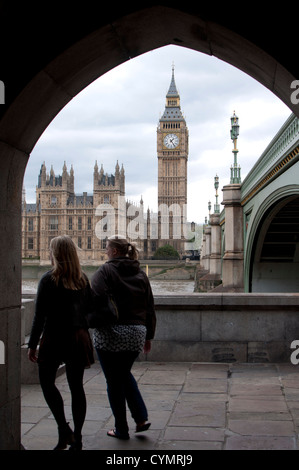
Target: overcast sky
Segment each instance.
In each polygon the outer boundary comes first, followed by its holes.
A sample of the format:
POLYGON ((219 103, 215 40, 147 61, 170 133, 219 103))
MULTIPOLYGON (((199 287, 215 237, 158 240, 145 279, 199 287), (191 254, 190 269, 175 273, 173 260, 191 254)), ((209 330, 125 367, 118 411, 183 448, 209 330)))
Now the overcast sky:
POLYGON ((84 90, 67 105, 52 122, 41 137, 33 150, 26 170, 24 182, 27 203, 35 202, 35 190, 41 165, 45 161, 48 173, 52 165, 56 175, 60 174, 65 160, 69 172, 72 164, 74 169, 76 195, 85 191, 91 195, 93 190, 93 173, 95 161, 109 174, 114 173, 116 162, 124 166, 126 179, 126 199, 138 202, 142 194, 146 209, 157 210, 157 163, 156 131, 159 119, 165 107, 166 94, 170 85, 173 62, 175 66, 175 79, 181 100, 181 108, 186 120, 189 131, 188 189, 188 220, 203 223, 208 213, 208 200, 215 204, 214 176, 219 175, 219 203, 222 199, 221 188, 230 182, 230 167, 233 162, 233 144, 230 138, 230 118, 234 110, 239 118, 240 132, 238 143, 238 162, 241 166, 242 181, 291 112, 276 96, 252 78, 232 66, 213 57, 177 46, 167 46, 126 62, 101 77, 84 90))

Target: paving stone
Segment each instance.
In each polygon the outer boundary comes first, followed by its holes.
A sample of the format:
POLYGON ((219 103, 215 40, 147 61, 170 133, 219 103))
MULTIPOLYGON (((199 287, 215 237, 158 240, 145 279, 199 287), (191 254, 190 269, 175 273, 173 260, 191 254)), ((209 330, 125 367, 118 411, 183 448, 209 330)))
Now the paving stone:
MULTIPOLYGON (((93 407, 87 406, 86 416, 86 420, 87 419, 91 421, 93 420, 99 422, 99 423, 106 422, 106 421, 111 415, 111 411, 109 407, 93 407)), ((67 415, 70 420, 71 418, 71 409, 69 409, 69 413, 68 414, 66 410, 66 417, 67 415)))
POLYGON ((191 392, 204 393, 209 391, 211 393, 223 393, 227 392, 228 385, 227 384, 227 380, 221 379, 212 378, 212 379, 208 378, 200 379, 188 378, 184 388, 184 392, 191 392))
POLYGON ((229 415, 229 419, 236 420, 260 421, 265 419, 269 420, 280 421, 278 420, 285 421, 293 421, 291 413, 289 411, 281 413, 282 412, 269 412, 265 413, 261 412, 247 412, 237 411, 231 412, 230 410, 229 415))
POLYGON ((22 423, 27 423, 34 424, 36 423, 45 416, 49 414, 50 414, 49 408, 45 406, 46 407, 30 406, 23 406, 21 410, 21 419, 22 423))
POLYGON ((294 436, 294 427, 292 421, 285 421, 263 420, 259 421, 239 420, 231 420, 230 418, 228 425, 229 430, 240 435, 254 436, 294 436))
POLYGON ((212 442, 204 441, 199 442, 191 441, 164 441, 157 444, 157 450, 178 451, 183 451, 185 455, 187 451, 213 450, 221 450, 224 445, 220 442, 210 441, 212 442))
POLYGON ((299 408, 299 388, 298 390, 292 389, 284 389, 284 394, 285 398, 290 405, 296 408, 299 408))
POLYGON ((40 386, 38 390, 33 389, 32 393, 28 392, 26 394, 22 395, 21 400, 22 406, 44 407, 47 407, 47 404, 44 398, 44 396, 42 392, 40 386))
POLYGON ((257 437, 249 436, 231 436, 233 437, 228 437, 225 448, 227 450, 295 450, 296 446, 295 439, 290 437, 278 437, 272 436, 267 437, 255 436, 257 437))
POLYGON ((22 444, 25 450, 53 450, 56 445, 58 441, 58 436, 49 436, 45 437, 44 435, 39 435, 34 437, 34 439, 29 435, 26 434, 25 436, 22 436, 22 444))
POLYGON ((107 436, 107 432, 110 428, 108 427, 97 432, 95 436, 91 440, 91 437, 85 439, 84 442, 86 450, 111 450, 114 452, 125 450, 127 451, 138 450, 150 450, 154 449, 155 443, 159 438, 160 432, 154 431, 148 431, 146 435, 141 436, 139 435, 135 435, 131 433, 131 438, 128 440, 121 440, 117 439, 107 436))
MULTIPOLYGON (((166 362, 164 363, 160 362, 156 362, 152 363, 150 362, 146 362, 141 364, 144 369, 153 370, 157 370, 176 371, 180 370, 185 371, 187 371, 193 367, 193 363, 183 362, 166 362)), ((140 363, 136 362, 134 365, 134 371, 136 367, 137 368, 140 363)))
POLYGON ((186 371, 182 370, 179 370, 174 373, 173 371, 157 370, 147 370, 141 378, 139 382, 141 384, 158 384, 160 385, 165 384, 169 385, 170 384, 183 384, 185 380, 186 376, 186 371))
POLYGON ((51 419, 47 417, 43 418, 37 422, 35 426, 34 425, 26 435, 28 437, 34 438, 44 436, 45 440, 52 436, 53 437, 57 440, 58 436, 57 426, 54 419, 51 419))
POLYGON ((224 442, 225 434, 224 428, 221 429, 208 427, 195 427, 173 426, 169 426, 165 432, 164 439, 168 441, 209 441, 213 442, 215 441, 224 442))
POLYGON ((230 396, 239 395, 250 395, 254 397, 257 396, 263 396, 267 397, 274 396, 281 396, 282 392, 280 384, 244 384, 232 383, 230 390, 230 396))
POLYGON ((178 402, 192 402, 196 403, 201 402, 207 402, 211 403, 216 402, 220 402, 225 403, 228 399, 228 395, 225 393, 199 393, 185 392, 185 388, 182 393, 181 393, 179 397, 178 402))
POLYGON ((286 412, 288 411, 286 403, 282 400, 267 400, 258 398, 254 399, 250 398, 243 399, 239 398, 231 398, 229 402, 229 411, 257 412, 265 412, 263 413, 272 412, 286 412))
MULTIPOLYGON (((181 450, 185 452, 195 450, 286 450, 298 448, 299 414, 299 368, 285 364, 163 363, 138 362, 134 364, 133 372, 148 408, 151 428, 141 435, 134 435, 135 424, 128 411, 131 440, 121 441, 107 437, 107 430, 114 427, 114 418, 111 412, 107 395, 105 378, 97 361, 84 375, 84 383, 87 400, 87 414, 83 429, 83 444, 85 449, 95 450, 99 449, 115 451, 122 450, 181 450)), ((51 450, 58 441, 57 428, 54 418, 48 408, 39 385, 22 385, 21 397, 22 443, 27 450, 51 450)), ((67 419, 72 427, 71 398, 65 374, 61 374, 57 381, 57 386, 62 391, 67 419)))
POLYGON ((198 364, 193 364, 190 370, 190 376, 191 376, 195 378, 220 378, 227 379, 229 368, 227 364, 200 364, 196 363, 198 364))
POLYGON ((170 425, 175 426, 175 425, 188 426, 202 426, 221 427, 225 425, 225 412, 226 408, 224 403, 215 403, 203 402, 199 400, 198 404, 191 404, 184 402, 178 404, 175 409, 170 420, 170 425))

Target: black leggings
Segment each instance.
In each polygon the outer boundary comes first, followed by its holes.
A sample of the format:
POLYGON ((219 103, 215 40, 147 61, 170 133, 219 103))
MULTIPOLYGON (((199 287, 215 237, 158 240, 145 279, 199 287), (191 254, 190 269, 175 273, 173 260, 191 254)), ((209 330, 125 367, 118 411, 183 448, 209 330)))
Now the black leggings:
MULTIPOLYGON (((77 363, 71 362, 66 362, 66 374, 72 398, 72 412, 74 424, 74 428, 75 436, 80 437, 86 414, 86 399, 83 384, 84 367, 77 363)), ((56 374, 59 366, 57 363, 43 362, 39 364, 39 374, 40 384, 46 401, 59 427, 63 427, 66 423, 63 400, 61 395, 55 384, 56 374)))

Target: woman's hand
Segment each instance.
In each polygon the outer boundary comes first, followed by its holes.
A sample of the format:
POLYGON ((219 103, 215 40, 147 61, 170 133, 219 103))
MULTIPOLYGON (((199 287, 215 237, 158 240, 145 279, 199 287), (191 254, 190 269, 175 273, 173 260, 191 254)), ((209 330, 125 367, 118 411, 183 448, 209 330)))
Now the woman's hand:
POLYGON ((149 353, 151 349, 151 342, 150 340, 146 340, 145 342, 143 351, 145 355, 146 354, 149 353))
POLYGON ((36 351, 37 350, 29 348, 28 351, 28 357, 30 361, 35 363, 37 362, 37 358, 36 351))

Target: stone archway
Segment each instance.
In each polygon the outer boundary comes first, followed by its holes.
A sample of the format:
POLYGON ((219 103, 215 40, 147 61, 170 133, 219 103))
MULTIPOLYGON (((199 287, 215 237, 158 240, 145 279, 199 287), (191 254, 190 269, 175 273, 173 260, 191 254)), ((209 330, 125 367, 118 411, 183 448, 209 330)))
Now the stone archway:
POLYGON ((299 254, 299 195, 295 195, 287 196, 275 202, 264 214, 262 219, 259 224, 253 245, 250 269, 250 292, 298 292, 299 278, 298 272, 299 254))
MULTIPOLYGON (((91 12, 79 11, 76 16, 77 31, 72 26, 72 11, 63 16, 59 9, 56 14, 62 25, 56 28, 69 34, 64 42, 60 43, 52 37, 44 37, 41 46, 42 52, 36 61, 28 55, 28 66, 20 69, 16 57, 6 54, 1 65, 9 69, 4 78, 6 102, 0 113, 0 206, 1 265, 5 267, 0 274, 0 329, 6 353, 5 364, 0 366, 0 449, 18 449, 20 445, 20 350, 21 272, 21 200, 23 176, 30 153, 40 136, 52 120, 73 97, 94 80, 117 65, 148 51, 169 44, 181 45, 219 58, 237 67, 250 75, 276 94, 299 116, 299 110, 290 101, 290 85, 296 78, 292 67, 287 68, 264 49, 235 31, 239 29, 231 22, 231 11, 224 19, 214 18, 220 12, 190 10, 180 4, 177 8, 153 5, 149 2, 147 8, 132 7, 129 14, 123 10, 103 12, 97 23, 91 12)), ((34 22, 40 19, 37 11, 31 11, 28 4, 18 24, 19 29, 12 38, 19 47, 32 47, 32 35, 29 25, 34 29, 34 22), (25 31, 30 31, 25 35, 21 25, 26 25, 25 31)), ((13 29, 15 12, 7 5, 1 10, 3 26, 0 38, 5 41, 13 29)), ((87 1, 83 8, 91 8, 87 1)))

